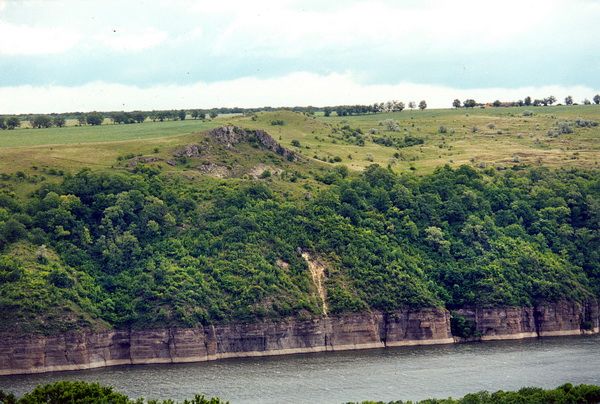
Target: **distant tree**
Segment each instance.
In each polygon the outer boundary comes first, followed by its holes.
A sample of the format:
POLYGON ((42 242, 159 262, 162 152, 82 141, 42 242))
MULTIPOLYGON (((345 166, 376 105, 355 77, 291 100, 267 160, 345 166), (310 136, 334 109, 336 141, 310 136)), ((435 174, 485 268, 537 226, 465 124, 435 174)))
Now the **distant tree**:
POLYGON ((6 124, 5 119, 4 117, 0 117, 0 130, 5 130, 7 128, 6 124))
POLYGON ((600 104, 600 94, 596 94, 593 98, 594 103, 596 104, 600 104))
POLYGON ((33 118, 30 121, 32 128, 48 128, 52 126, 52 120, 49 116, 45 115, 38 115, 33 118))
POLYGON ((198 119, 200 112, 199 110, 195 109, 190 111, 192 112, 190 113, 191 117, 195 120, 198 119))
POLYGON ((495 100, 492 105, 495 107, 500 107, 502 105, 500 101, 501 100, 495 100))
POLYGON ((460 108, 461 106, 461 101, 458 99, 454 99, 454 100, 452 104, 453 107, 456 108, 460 108))
POLYGON ((86 115, 86 121, 89 125, 98 126, 96 125, 101 125, 103 122, 104 118, 102 114, 95 112, 86 115))
POLYGON ((536 99, 532 102, 533 107, 534 106, 539 106, 543 104, 544 104, 544 100, 536 99))
POLYGON ((123 112, 119 112, 112 114, 110 118, 112 119, 114 125, 115 124, 125 124, 130 123, 129 120, 128 114, 127 114, 123 112))
POLYGON ((565 104, 568 105, 573 105, 573 97, 569 95, 565 99, 565 104))
POLYGON ((420 110, 423 110, 427 108, 427 104, 425 100, 421 100, 418 105, 420 110))
POLYGON ((399 101, 393 101, 392 104, 393 112, 400 112, 405 109, 405 105, 403 102, 399 101))
POLYGON ((324 111, 324 115, 325 117, 329 117, 331 115, 332 109, 329 107, 325 107, 323 111, 324 111))
POLYGON ((523 100, 518 100, 516 103, 517 106, 521 107, 525 105, 523 100))
POLYGON ((132 118, 133 120, 138 123, 142 123, 146 120, 147 116, 147 114, 141 111, 135 111, 134 113, 133 111, 132 118))
POLYGON ((53 124, 58 127, 64 127, 66 124, 66 120, 64 117, 60 116, 56 116, 53 120, 53 124))
POLYGON ((180 110, 177 115, 180 120, 182 120, 182 121, 186 119, 186 116, 187 114, 185 110, 180 110))
POLYGON ((411 110, 415 108, 416 108, 416 103, 414 101, 410 101, 408 105, 411 110))
POLYGON ((590 105, 591 103, 589 99, 586 98, 581 102, 585 105, 590 105))
POLYGON ((530 96, 527 96, 524 100, 524 105, 526 106, 530 106, 532 104, 532 100, 530 96))
POLYGON ((80 114, 77 119, 78 119, 78 125, 81 126, 85 125, 87 121, 86 120, 86 116, 84 114, 80 114))
POLYGON ((156 113, 156 116, 159 121, 162 122, 168 119, 168 113, 165 111, 160 111, 156 113))
POLYGON ((474 108, 476 105, 476 101, 473 99, 467 99, 463 102, 463 106, 466 108, 474 108))
POLYGON ((552 105, 557 101, 555 97, 551 95, 552 96, 547 97, 545 100, 548 105, 552 105))
POLYGON ((218 112, 214 111, 210 111, 209 115, 211 119, 213 119, 217 117, 218 116, 218 112))
POLYGON ((12 116, 14 117, 9 117, 6 121, 6 126, 8 130, 12 130, 16 128, 21 126, 21 122, 19 118, 12 116))

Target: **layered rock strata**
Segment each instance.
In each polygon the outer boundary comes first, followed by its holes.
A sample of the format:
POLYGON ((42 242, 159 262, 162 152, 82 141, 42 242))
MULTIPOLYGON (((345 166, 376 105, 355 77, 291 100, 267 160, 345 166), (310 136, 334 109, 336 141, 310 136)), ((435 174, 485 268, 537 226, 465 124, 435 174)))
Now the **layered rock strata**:
MULTIPOLYGON (((415 310, 405 310, 386 314, 378 312, 353 314, 304 320, 292 319, 241 324, 217 325, 185 329, 177 328, 146 330, 113 330, 101 332, 77 332, 56 336, 31 336, 27 337, 5 336, 0 339, 0 375, 35 373, 54 371, 86 369, 113 365, 210 361, 223 358, 261 356, 399 346, 454 343, 462 340, 452 336, 450 329, 450 314, 446 309, 426 308, 415 310)), ((599 332, 599 316, 598 303, 594 300, 585 304, 566 302, 546 304, 531 308, 501 308, 485 309, 467 308, 456 310, 458 314, 473 321, 481 340, 514 339, 543 336, 576 335, 599 332)))

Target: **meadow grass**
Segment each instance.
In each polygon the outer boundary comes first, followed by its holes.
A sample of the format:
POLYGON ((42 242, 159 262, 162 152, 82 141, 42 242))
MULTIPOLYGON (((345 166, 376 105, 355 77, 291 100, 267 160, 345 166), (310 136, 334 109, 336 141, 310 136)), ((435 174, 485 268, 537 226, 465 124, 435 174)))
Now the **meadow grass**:
POLYGON ((250 116, 223 116, 211 121, 187 120, 183 121, 147 122, 142 124, 89 126, 40 129, 21 129, 0 132, 0 172, 33 171, 42 167, 53 167, 69 171, 77 170, 83 167, 109 169, 117 164, 117 157, 129 155, 157 155, 164 159, 171 157, 173 148, 198 141, 196 134, 220 125, 231 124, 247 128, 265 130, 283 145, 301 154, 308 160, 315 159, 329 162, 335 157, 351 169, 359 170, 373 163, 391 167, 394 171, 415 170, 419 173, 427 173, 441 165, 470 164, 481 167, 507 167, 517 164, 540 165, 551 167, 576 167, 597 168, 600 161, 600 127, 586 128, 574 127, 574 133, 551 137, 547 132, 562 121, 573 121, 578 118, 600 121, 600 106, 585 106, 525 107, 511 108, 418 110, 345 117, 310 116, 285 110, 260 113, 250 116), (402 140, 407 135, 423 139, 423 144, 404 148, 386 147, 372 141, 371 129, 376 129, 378 135, 402 140), (345 126, 362 129, 366 140, 363 147, 335 138, 334 130, 345 126), (400 131, 388 132, 381 123, 389 118, 399 123, 400 131), (285 125, 271 125, 276 120, 283 120, 285 125), (524 116, 525 111, 533 111, 533 116, 524 116), (300 147, 293 146, 294 139, 300 143, 300 147), (439 133, 442 126, 446 128, 446 133, 439 133))

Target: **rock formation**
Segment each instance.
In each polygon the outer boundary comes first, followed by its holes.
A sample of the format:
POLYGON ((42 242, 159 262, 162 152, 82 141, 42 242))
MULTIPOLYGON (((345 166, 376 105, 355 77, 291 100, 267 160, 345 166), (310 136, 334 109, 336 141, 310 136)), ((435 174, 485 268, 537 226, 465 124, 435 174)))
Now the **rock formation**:
MULTIPOLYGON (((189 362, 213 360, 232 357, 264 356, 308 352, 314 352, 460 342, 460 338, 453 338, 450 329, 450 312, 439 308, 424 308, 390 313, 373 312, 314 318, 310 320, 289 319, 242 324, 228 324, 189 328, 171 328, 148 330, 112 330, 101 332, 77 332, 56 336, 37 336, 21 337, 6 335, 0 338, 0 375, 83 369, 126 364, 189 362)), ((541 336, 576 335, 599 332, 599 313, 597 300, 591 300, 584 304, 569 302, 548 303, 531 308, 467 308, 456 311, 461 315, 473 320, 482 340, 503 339, 516 339, 541 336)))

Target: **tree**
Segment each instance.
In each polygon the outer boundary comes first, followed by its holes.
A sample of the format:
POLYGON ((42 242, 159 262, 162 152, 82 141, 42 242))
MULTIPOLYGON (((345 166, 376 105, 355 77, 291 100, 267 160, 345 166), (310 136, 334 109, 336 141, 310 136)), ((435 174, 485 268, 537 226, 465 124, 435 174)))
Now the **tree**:
POLYGON ((474 108, 476 104, 476 101, 473 99, 466 99, 463 103, 464 107, 467 108, 474 108))
POLYGON ((591 103, 589 99, 586 98, 581 102, 585 105, 590 105, 591 103))
POLYGON ((331 115, 332 109, 329 107, 325 107, 324 110, 324 115, 325 117, 329 117, 331 115))
POLYGON ((423 110, 427 108, 427 104, 425 100, 421 100, 418 105, 420 110, 423 110))
POLYGON ((568 105, 573 105, 573 97, 569 95, 565 99, 565 104, 568 105))
POLYGON ((414 109, 416 107, 416 103, 414 101, 410 101, 408 105, 410 109, 414 109))
POLYGON ((545 99, 545 100, 548 105, 552 105, 556 102, 556 98, 552 95, 545 99))
POLYGON ((66 123, 66 121, 64 117, 60 116, 56 116, 53 120, 53 124, 58 127, 64 127, 66 123))
POLYGON ((101 125, 103 122, 104 118, 102 114, 96 112, 92 112, 86 116, 86 121, 89 125, 98 126, 96 125, 101 125))
POLYGON ((12 130, 16 128, 21 126, 21 122, 19 118, 14 116, 9 118, 8 118, 6 122, 6 126, 8 130, 12 130))
POLYGON ((532 100, 530 96, 527 96, 524 100, 525 107, 526 106, 530 106, 532 102, 532 100))
POLYGON ((0 130, 3 130, 7 128, 6 124, 5 119, 4 117, 0 117, 0 130))
POLYGON ((141 111, 136 111, 132 114, 132 118, 138 123, 143 123, 147 117, 147 114, 141 111))
POLYGON ((85 125, 86 123, 86 116, 84 114, 80 114, 77 119, 78 119, 78 125, 81 126, 85 125))
POLYGON ((492 105, 495 107, 499 107, 501 106, 501 102, 499 100, 495 100, 492 105))
POLYGON ((459 108, 461 107, 461 103, 459 99, 454 99, 453 103, 452 104, 453 107, 455 108, 459 108))
POLYGON ((600 104, 600 94, 596 94, 593 98, 594 103, 596 104, 600 104))
POLYGON ((218 115, 219 114, 215 111, 211 111, 209 114, 210 118, 213 119, 217 117, 218 115))
POLYGON ((186 119, 186 111, 184 110, 180 110, 177 115, 178 115, 178 118, 183 121, 184 120, 186 119))
POLYGON ((52 121, 50 117, 46 115, 38 115, 31 119, 30 122, 32 128, 47 128, 52 126, 52 121))

